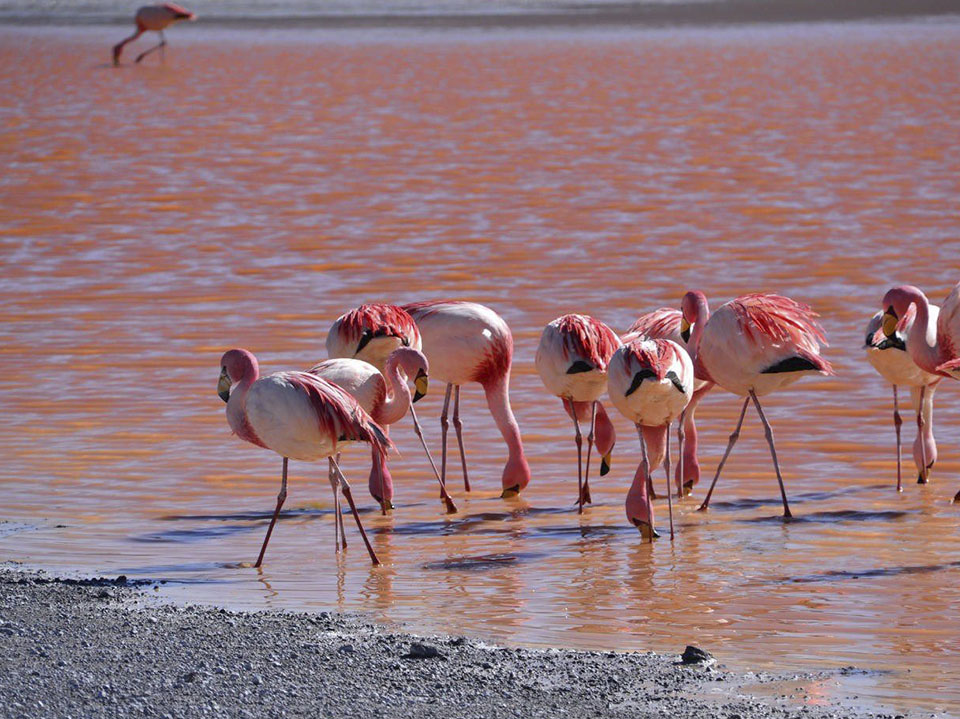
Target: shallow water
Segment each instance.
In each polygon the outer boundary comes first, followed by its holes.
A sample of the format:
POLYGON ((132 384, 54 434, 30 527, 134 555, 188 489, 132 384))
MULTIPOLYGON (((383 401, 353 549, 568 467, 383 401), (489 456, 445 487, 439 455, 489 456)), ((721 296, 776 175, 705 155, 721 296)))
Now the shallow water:
MULTIPOLYGON (((2 399, 0 557, 46 567, 164 579, 167 596, 239 607, 360 610, 419 631, 461 632, 522 644, 675 651, 699 643, 733 668, 823 670, 802 699, 950 713, 960 699, 954 675, 960 655, 960 509, 949 500, 960 487, 957 387, 940 387, 936 412, 940 457, 930 486, 914 485, 908 423, 905 492, 895 493, 890 391, 861 357, 862 329, 891 283, 914 282, 939 301, 958 277, 960 25, 818 25, 729 30, 433 33, 171 30, 166 66, 107 67, 117 29, 0 29, 0 254, 0 395, 2 399), (382 518, 365 492, 366 453, 354 450, 343 460, 384 566, 373 570, 353 529, 346 557, 334 558, 331 498, 323 466, 291 463, 291 495, 261 573, 251 569, 278 489, 280 458, 231 438, 215 388, 220 353, 233 345, 254 350, 266 371, 307 367, 324 356, 324 334, 335 316, 366 300, 406 301, 442 296, 467 297, 493 306, 510 322, 516 343, 512 396, 535 479, 515 501, 497 498, 505 452, 478 388, 464 389, 466 442, 475 491, 466 499, 453 474, 460 514, 447 517, 407 421, 392 432, 404 456, 393 463, 397 510, 382 518), (646 545, 624 519, 622 502, 639 454, 633 431, 621 417, 613 472, 594 484, 595 506, 576 516, 573 433, 557 399, 546 396, 531 362, 541 327, 565 311, 589 312, 622 331, 643 311, 677 302, 686 287, 703 288, 717 303, 745 291, 774 290, 812 304, 821 313, 837 378, 807 380, 767 400, 796 520, 784 523, 763 435, 752 412, 708 514, 694 512, 704 487, 679 506, 677 540, 646 545)), ((703 472, 713 472, 736 417, 737 399, 716 391, 699 409, 703 472)), ((417 408, 435 449, 442 388, 435 384, 417 408)))

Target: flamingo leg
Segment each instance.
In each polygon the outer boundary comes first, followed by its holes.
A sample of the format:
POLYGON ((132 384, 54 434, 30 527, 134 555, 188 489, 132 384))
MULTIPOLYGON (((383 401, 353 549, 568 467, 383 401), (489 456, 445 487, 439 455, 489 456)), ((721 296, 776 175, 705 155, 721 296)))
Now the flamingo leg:
POLYGON ((575 428, 575 441, 577 449, 578 473, 578 514, 583 514, 584 493, 583 489, 582 440, 582 436, 580 426, 572 400, 570 400, 571 412, 575 428))
POLYGON ((670 486, 671 482, 670 442, 669 421, 666 427, 665 454, 666 484, 667 488, 666 492, 668 499, 668 504, 670 523, 670 536, 672 542, 674 539, 674 526, 672 504, 672 490, 670 486))
POLYGON ((448 415, 453 385, 448 383, 446 387, 443 409, 440 417, 442 441, 441 474, 442 482, 445 487, 445 482, 447 462, 447 437, 449 426, 448 415))
MULTIPOLYGON (((678 440, 678 452, 679 456, 678 461, 677 483, 678 495, 678 499, 683 500, 683 472, 684 466, 683 451, 685 436, 684 423, 686 416, 686 408, 680 414, 677 432, 678 440)), ((670 493, 668 481, 668 494, 670 493)), ((669 442, 669 432, 668 434, 668 444, 669 442)))
POLYGON ((902 460, 901 437, 901 431, 902 419, 899 412, 898 405, 898 394, 897 385, 893 384, 894 408, 894 421, 896 436, 897 475, 897 491, 902 493, 902 471, 901 466, 902 460))
POLYGON ((114 47, 112 51, 114 66, 119 66, 119 62, 122 51, 125 45, 137 39, 143 34, 144 30, 138 26, 136 32, 130 36, 126 38, 116 45, 114 47))
POLYGON ((708 509, 709 502, 723 467, 734 445, 739 437, 740 430, 744 419, 747 406, 750 400, 749 395, 744 401, 737 425, 734 431, 729 438, 728 445, 716 471, 716 473, 704 501, 697 511, 704 511, 708 509))
POLYGON ((788 518, 792 517, 789 507, 775 448, 772 429, 766 419, 756 394, 750 389, 750 395, 756 407, 762 423, 763 423, 765 435, 769 445, 781 493, 784 510, 784 517, 788 518))
POLYGON ((339 481, 340 488, 350 507, 360 533, 368 552, 373 565, 375 566, 381 564, 362 526, 352 495, 350 487, 337 462, 334 460, 333 465, 339 481))
POLYGON ((339 492, 339 485, 335 471, 333 467, 333 459, 328 457, 328 479, 334 492, 334 511, 335 533, 335 552, 339 553, 341 548, 346 549, 347 545, 346 538, 343 526, 343 520, 339 492))
POLYGON ((439 473, 425 441, 421 427, 414 409, 411 403, 409 410, 414 423, 414 430, 422 445, 435 476, 440 485, 440 497, 445 501, 448 515, 457 512, 458 510, 454 502, 448 493, 444 482, 439 473))
POLYGON ((585 503, 590 504, 592 500, 589 487, 589 474, 590 468, 591 452, 595 439, 595 428, 596 420, 597 400, 591 403, 591 417, 589 433, 587 439, 587 451, 581 504, 585 503))
POLYGON ((464 482, 464 490, 467 492, 471 491, 468 475, 462 433, 462 423, 459 416, 460 392, 460 385, 455 385, 454 396, 453 424, 455 428, 458 442, 463 472, 464 482))
POLYGON ((165 36, 162 31, 158 31, 161 39, 159 44, 143 52, 135 58, 135 63, 139 63, 149 54, 159 49, 161 50, 161 58, 164 59, 163 51, 166 44, 165 36))
POLYGON ((270 538, 282 507, 287 495, 288 458, 284 457, 282 465, 282 482, 281 489, 278 495, 276 508, 271 521, 257 560, 254 566, 256 568, 260 567, 270 538))
MULTIPOLYGON (((922 463, 922 468, 918 476, 917 484, 926 484, 928 480, 928 470, 926 456, 926 449, 921 438, 920 444, 922 463)), ((923 404, 926 386, 921 386, 920 391, 919 410, 917 414, 917 420, 918 436, 922 436, 925 423, 923 417, 923 404)))
MULTIPOLYGON (((642 453, 642 466, 645 477, 645 481, 649 487, 651 483, 650 472, 650 468, 647 451, 646 443, 642 432, 641 425, 637 424, 642 453)), ((647 504, 648 516, 651 520, 651 525, 650 529, 649 542, 653 543, 656 532, 652 524, 653 512, 652 499, 648 491, 647 496, 647 504)))

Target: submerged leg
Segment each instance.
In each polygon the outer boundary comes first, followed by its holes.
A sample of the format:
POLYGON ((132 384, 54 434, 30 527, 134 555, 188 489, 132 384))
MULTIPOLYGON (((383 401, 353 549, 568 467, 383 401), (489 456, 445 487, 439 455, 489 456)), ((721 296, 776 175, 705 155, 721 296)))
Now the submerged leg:
POLYGON ((668 504, 670 523, 670 537, 672 542, 674 538, 674 527, 672 507, 671 472, 670 462, 669 423, 667 423, 665 433, 666 437, 665 456, 664 460, 666 473, 666 484, 667 488, 666 492, 668 499, 668 504))
POLYGON ((448 417, 449 407, 453 385, 448 383, 446 387, 445 394, 444 403, 440 419, 441 425, 442 445, 441 468, 441 484, 445 486, 446 471, 447 463, 447 437, 449 426, 448 417))
POLYGON ((564 400, 565 402, 569 401, 575 429, 575 441, 577 449, 578 475, 578 514, 582 514, 584 501, 583 480, 582 436, 575 406, 571 400, 564 400))
MULTIPOLYGON (((649 487, 652 483, 646 443, 639 423, 637 426, 639 435, 642 453, 642 464, 645 475, 644 480, 649 487)), ((657 535, 655 528, 652 523, 653 513, 652 499, 648 491, 647 496, 647 505, 648 515, 651 519, 651 523, 649 537, 649 542, 653 543, 654 539, 657 535)), ((671 493, 668 490, 668 495, 671 493)))
POLYGON ((268 543, 282 507, 287 495, 287 481, 288 459, 284 456, 282 466, 282 482, 281 489, 277 498, 277 504, 270 524, 257 560, 253 567, 260 568, 268 543))
MULTIPOLYGON (((678 462, 677 480, 678 498, 682 500, 684 493, 684 484, 683 480, 684 460, 683 454, 685 435, 684 424, 686 416, 686 410, 684 410, 679 417, 677 432, 678 438, 678 453, 679 457, 678 462)), ((669 492, 669 481, 668 483, 668 494, 669 492)))
POLYGON ((467 492, 471 491, 468 475, 462 433, 462 423, 459 416, 460 392, 460 385, 455 385, 454 396, 453 424, 456 431, 463 472, 464 484, 464 490, 467 492))
POLYGON ((335 546, 335 553, 340 553, 340 534, 339 511, 339 498, 338 483, 333 466, 333 459, 328 456, 328 480, 333 491, 334 499, 335 546))
POLYGON ((332 462, 338 478, 341 490, 346 498, 354 517, 362 538, 370 556, 373 565, 379 565, 380 561, 371 545, 363 528, 353 499, 349 484, 336 461, 332 462))
POLYGON ((595 431, 597 408, 597 401, 591 402, 591 416, 589 433, 587 439, 587 450, 581 504, 586 503, 588 504, 592 502, 589 486, 589 474, 590 468, 591 452, 595 439, 595 431))
POLYGON ((738 438, 750 397, 748 396, 744 401, 737 425, 734 431, 729 438, 728 445, 716 471, 716 473, 706 496, 698 511, 704 511, 708 508, 709 502, 723 467, 732 449, 738 438))
MULTIPOLYGON (((928 480, 928 465, 926 457, 926 449, 921 439, 920 446, 921 450, 922 468, 918 476, 918 484, 926 484, 928 480)), ((926 390, 926 386, 920 386, 920 409, 917 414, 917 428, 918 436, 922 437, 924 432, 923 405, 924 395, 926 390)))
POLYGON ((789 508, 775 448, 772 430, 766 419, 756 394, 751 390, 750 395, 755 405, 764 428, 766 438, 770 447, 772 457, 782 497, 785 518, 790 518, 792 515, 789 508))
POLYGON ((440 485, 440 497, 445 501, 446 505, 447 513, 454 513, 458 511, 456 506, 446 489, 444 481, 441 477, 433 460, 424 438, 422 430, 413 406, 411 404, 409 411, 414 424, 414 430, 422 445, 434 474, 440 485))
POLYGON ((897 476, 897 491, 902 493, 902 470, 901 465, 902 461, 901 438, 901 431, 902 419, 899 412, 898 405, 898 394, 897 385, 893 384, 894 410, 894 421, 896 437, 897 476))

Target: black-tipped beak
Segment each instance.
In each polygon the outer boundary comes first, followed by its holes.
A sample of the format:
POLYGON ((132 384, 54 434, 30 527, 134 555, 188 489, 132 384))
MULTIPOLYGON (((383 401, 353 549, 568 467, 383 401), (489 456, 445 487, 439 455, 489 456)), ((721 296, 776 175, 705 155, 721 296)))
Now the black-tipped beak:
POLYGON ((220 391, 219 390, 218 395, 225 403, 229 401, 230 394, 229 390, 225 390, 227 391, 220 391))
POLYGON ((229 400, 232 383, 225 368, 221 372, 218 382, 217 391, 218 395, 224 402, 228 402, 229 400))
POLYGON ((502 492, 501 497, 505 499, 515 497, 519 495, 521 489, 519 484, 509 488, 505 488, 502 492))
POLYGON ((415 393, 412 400, 415 403, 427 394, 428 388, 428 375, 422 370, 420 370, 415 380, 415 393))
POLYGON ((611 466, 611 458, 612 452, 608 452, 607 454, 602 457, 601 461, 600 472, 600 476, 604 476, 608 474, 610 470, 611 466))
POLYGON ((652 541, 659 538, 660 536, 659 532, 649 523, 637 519, 633 519, 632 522, 638 529, 642 537, 646 541, 652 541))
POLYGON ((888 339, 895 336, 897 326, 899 319, 892 305, 887 309, 882 319, 882 329, 884 334, 888 339))
POLYGON ((682 318, 681 321, 680 331, 680 335, 682 339, 685 343, 688 342, 691 334, 691 324, 687 322, 685 318, 682 318))

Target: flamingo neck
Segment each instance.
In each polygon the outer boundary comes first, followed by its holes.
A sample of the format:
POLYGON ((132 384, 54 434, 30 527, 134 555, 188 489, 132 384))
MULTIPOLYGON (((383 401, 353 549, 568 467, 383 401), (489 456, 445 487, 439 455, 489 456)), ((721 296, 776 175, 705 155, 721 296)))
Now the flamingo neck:
POLYGON ((910 355, 916 364, 926 371, 936 375, 936 368, 942 361, 939 343, 935 328, 929 333, 930 310, 928 300, 922 292, 915 290, 908 293, 908 302, 916 305, 916 317, 907 338, 907 348, 910 355))
POLYGON ((226 412, 229 425, 236 435, 243 440, 259 446, 265 446, 259 438, 250 423, 246 411, 246 398, 251 387, 258 378, 258 370, 254 368, 249 368, 231 392, 227 405, 226 412))
POLYGON ((695 300, 695 314, 689 342, 686 344, 695 370, 695 376, 699 379, 707 379, 709 375, 701 361, 699 356, 700 344, 705 327, 709 320, 710 316, 710 311, 708 302, 705 296, 698 293, 695 300))
POLYGON ((388 395, 373 418, 378 424, 387 425, 397 422, 407 413, 411 403, 411 395, 405 376, 399 368, 396 352, 388 357, 384 372, 388 387, 388 395))
POLYGON ((508 446, 508 459, 502 475, 502 485, 504 489, 516 487, 523 489, 530 481, 530 470, 525 457, 520 432, 509 401, 509 370, 506 374, 484 385, 488 406, 496 424, 508 446))

